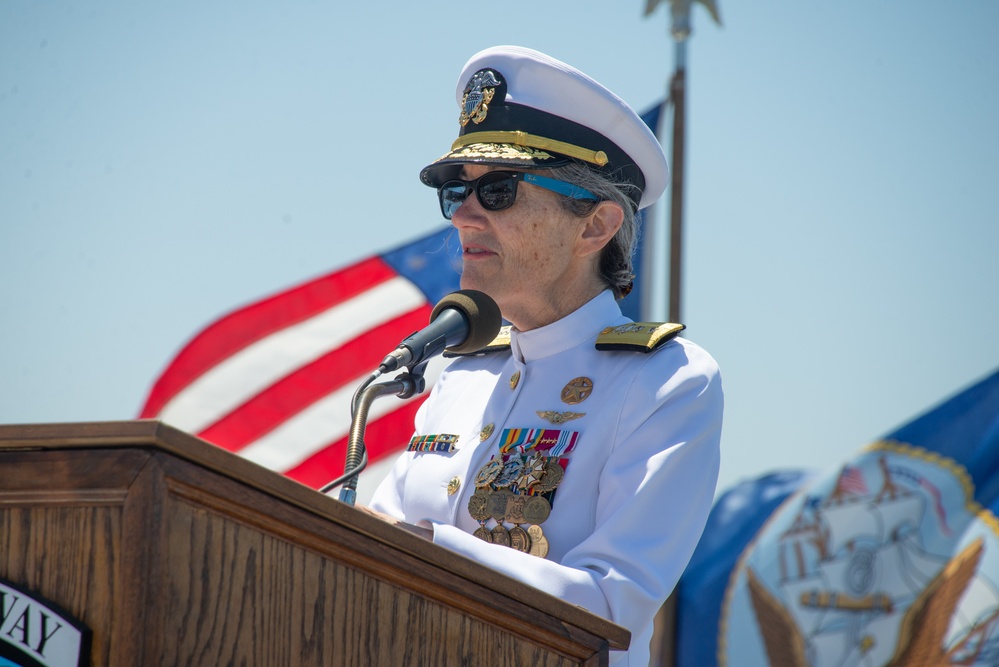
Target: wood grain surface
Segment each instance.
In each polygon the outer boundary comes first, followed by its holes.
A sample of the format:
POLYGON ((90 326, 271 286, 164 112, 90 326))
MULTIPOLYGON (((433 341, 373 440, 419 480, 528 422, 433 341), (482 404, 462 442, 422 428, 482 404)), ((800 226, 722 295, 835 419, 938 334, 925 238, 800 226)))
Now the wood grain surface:
POLYGON ((93 630, 92 665, 605 665, 608 646, 627 646, 628 634, 624 629, 416 537, 155 421, 78 425, 0 426, 0 575, 59 604, 93 630))

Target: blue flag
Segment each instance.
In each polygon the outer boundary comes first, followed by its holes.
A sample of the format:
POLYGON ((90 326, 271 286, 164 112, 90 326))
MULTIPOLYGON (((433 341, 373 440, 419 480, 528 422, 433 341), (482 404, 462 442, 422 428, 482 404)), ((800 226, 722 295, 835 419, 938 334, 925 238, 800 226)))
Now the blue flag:
MULTIPOLYGON (((649 233, 651 213, 654 207, 650 207, 636 213, 636 221, 638 228, 638 242, 633 259, 633 270, 635 277, 633 289, 629 295, 619 301, 623 314, 635 321, 647 320, 649 316, 644 312, 642 307, 644 296, 652 287, 652 269, 643 249, 643 242, 649 233)), ((648 127, 658 136, 658 129, 662 110, 666 103, 660 102, 643 113, 641 117, 648 127)))
POLYGON ((943 665, 999 665, 999 460, 999 372, 995 373, 859 452, 844 465, 825 474, 780 473, 742 484, 719 497, 697 550, 678 588, 677 667, 776 665, 784 667, 943 665))

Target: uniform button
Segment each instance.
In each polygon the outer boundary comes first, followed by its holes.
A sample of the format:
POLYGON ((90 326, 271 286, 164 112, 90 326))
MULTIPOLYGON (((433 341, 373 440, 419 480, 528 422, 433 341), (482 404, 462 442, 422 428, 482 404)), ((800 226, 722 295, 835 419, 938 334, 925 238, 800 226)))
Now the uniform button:
POLYGON ((512 390, 516 388, 519 382, 522 373, 518 370, 511 376, 509 381, 510 389, 512 390))
POLYGON ((489 438, 493 432, 495 427, 493 423, 489 423, 484 426, 480 432, 479 437, 481 442, 483 442, 489 438))
POLYGON ((447 491, 448 495, 453 495, 459 490, 461 483, 460 477, 454 476, 448 483, 447 487, 447 491))

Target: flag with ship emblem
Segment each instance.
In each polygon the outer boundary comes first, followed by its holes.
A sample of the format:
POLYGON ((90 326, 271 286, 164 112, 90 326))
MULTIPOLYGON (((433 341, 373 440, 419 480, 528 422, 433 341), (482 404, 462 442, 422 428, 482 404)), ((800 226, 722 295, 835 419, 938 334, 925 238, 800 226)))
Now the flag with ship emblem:
POLYGON ((775 474, 741 485, 719 499, 694 558, 679 585, 677 667, 768 665, 784 667, 978 666, 999 665, 999 446, 999 372, 995 373, 863 450, 843 466, 824 475, 775 474))

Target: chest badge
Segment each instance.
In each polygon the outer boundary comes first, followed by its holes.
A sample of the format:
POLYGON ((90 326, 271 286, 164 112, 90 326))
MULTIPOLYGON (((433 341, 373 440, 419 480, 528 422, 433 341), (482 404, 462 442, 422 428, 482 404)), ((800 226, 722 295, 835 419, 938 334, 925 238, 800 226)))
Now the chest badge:
POLYGON ((592 392, 593 388, 593 383, 591 379, 586 377, 581 376, 573 379, 566 384, 561 393, 561 400, 565 403, 571 405, 579 404, 588 398, 592 392))
POLYGON ((567 411, 563 412, 548 410, 535 412, 541 418, 546 420, 552 424, 557 425, 583 417, 587 413, 580 413, 567 411))
POLYGON ((511 376, 509 382, 511 390, 515 389, 519 382, 521 375, 521 371, 518 370, 511 376))

